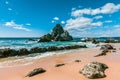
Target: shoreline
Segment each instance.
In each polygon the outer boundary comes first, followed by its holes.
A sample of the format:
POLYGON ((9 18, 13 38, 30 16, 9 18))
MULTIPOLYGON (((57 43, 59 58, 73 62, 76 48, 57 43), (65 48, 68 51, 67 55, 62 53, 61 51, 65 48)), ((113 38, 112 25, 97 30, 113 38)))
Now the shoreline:
POLYGON ((14 67, 18 65, 19 63, 19 66, 23 66, 29 63, 33 64, 31 63, 37 60, 40 60, 45 58, 54 56, 58 56, 66 54, 74 54, 74 51, 76 53, 77 52, 86 51, 84 50, 98 49, 98 47, 93 47, 95 48, 82 48, 76 49, 66 50, 54 51, 50 52, 38 53, 34 54, 34 53, 27 56, 17 56, 13 57, 1 58, 0 61, 0 68, 5 67, 14 67), (10 64, 14 63, 14 66, 10 64))
POLYGON ((109 69, 106 70, 105 73, 107 76, 108 77, 97 79, 93 79, 96 80, 116 80, 120 79, 119 73, 120 69, 119 70, 120 65, 119 60, 120 62, 120 56, 119 43, 115 43, 111 45, 114 45, 117 49, 115 54, 115 52, 107 53, 109 54, 105 56, 95 57, 94 57, 95 55, 100 53, 101 51, 98 49, 92 49, 80 51, 75 52, 71 53, 65 54, 56 55, 43 58, 35 61, 31 64, 26 65, 22 66, 10 67, 0 68, 0 79, 7 80, 62 80, 60 79, 67 80, 81 80, 79 79, 86 80, 91 80, 87 78, 78 72, 83 68, 83 66, 86 64, 93 61, 96 61, 104 63, 108 65, 109 69), (24 77, 28 74, 27 73, 36 68, 40 68, 41 67, 47 70, 45 73, 36 75, 37 76, 29 77, 24 77), (60 64, 58 63, 65 63, 65 65, 58 68, 55 67, 56 64, 60 64), (75 60, 82 60, 79 63, 75 62, 75 60))

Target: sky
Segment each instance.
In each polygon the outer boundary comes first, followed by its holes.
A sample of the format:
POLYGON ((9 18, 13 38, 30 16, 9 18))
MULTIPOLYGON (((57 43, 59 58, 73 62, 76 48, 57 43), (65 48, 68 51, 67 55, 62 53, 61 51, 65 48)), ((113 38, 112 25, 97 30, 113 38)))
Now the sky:
POLYGON ((43 35, 51 32, 54 26, 58 23, 62 25, 64 29, 68 31, 73 37, 120 37, 120 0, 0 0, 0 37, 39 37, 43 35))

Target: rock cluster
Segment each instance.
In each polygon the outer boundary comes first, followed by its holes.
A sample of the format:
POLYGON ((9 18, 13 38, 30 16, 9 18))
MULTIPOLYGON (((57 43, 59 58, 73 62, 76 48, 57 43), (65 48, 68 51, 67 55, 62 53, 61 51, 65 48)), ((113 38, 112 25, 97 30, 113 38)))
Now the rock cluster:
POLYGON ((82 74, 86 77, 92 79, 101 78, 106 77, 105 73, 104 72, 108 67, 108 66, 102 63, 96 62, 92 62, 84 66, 84 68, 79 72, 82 74))
POLYGON ((103 51, 99 54, 94 57, 97 57, 107 55, 107 54, 110 50, 114 50, 115 49, 112 45, 108 44, 104 44, 106 45, 102 45, 100 49, 101 50, 103 51))
POLYGON ((49 33, 39 38, 41 39, 37 42, 44 42, 57 41, 69 41, 73 40, 72 36, 70 36, 68 32, 64 30, 60 24, 57 24, 53 29, 51 34, 49 34, 49 33))
POLYGON ((0 49, 0 58, 2 58, 12 56, 19 56, 26 55, 34 53, 40 53, 49 51, 53 51, 64 50, 74 49, 81 48, 87 48, 86 45, 80 46, 82 45, 70 45, 72 46, 67 46, 61 47, 51 46, 47 48, 42 48, 36 47, 32 48, 29 50, 28 50, 25 48, 24 48, 17 50, 12 49, 8 48, 4 49, 0 49))
POLYGON ((104 42, 107 43, 120 43, 120 40, 108 39, 104 42))
POLYGON ((87 38, 84 40, 81 41, 84 42, 91 42, 95 44, 98 44, 100 42, 98 41, 93 38, 87 38))

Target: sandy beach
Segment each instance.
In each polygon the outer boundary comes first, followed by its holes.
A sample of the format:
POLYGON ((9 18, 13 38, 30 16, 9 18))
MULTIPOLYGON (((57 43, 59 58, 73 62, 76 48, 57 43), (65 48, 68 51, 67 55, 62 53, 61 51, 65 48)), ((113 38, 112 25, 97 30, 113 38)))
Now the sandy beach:
POLYGON ((103 63, 104 63, 110 67, 106 70, 105 71, 106 76, 105 78, 95 79, 93 80, 119 80, 120 78, 119 74, 120 70, 120 56, 119 43, 114 43, 116 44, 111 44, 117 49, 116 52, 109 52, 106 56, 94 57, 96 55, 100 53, 101 52, 99 48, 90 49, 86 49, 81 51, 77 51, 73 53, 72 53, 57 55, 52 56, 43 58, 35 61, 31 64, 25 65, 16 66, 12 67, 6 67, 0 68, 0 79, 3 80, 91 80, 93 79, 84 78, 86 77, 79 73, 79 72, 84 66, 86 64, 93 61, 97 61, 103 63), (28 73, 29 72, 36 68, 43 68, 47 71, 45 73, 39 74, 32 77, 25 77, 28 73), (58 63, 64 63, 65 65, 59 67, 55 67, 56 64, 60 64, 58 63), (75 62, 75 60, 81 60, 81 62, 75 62))

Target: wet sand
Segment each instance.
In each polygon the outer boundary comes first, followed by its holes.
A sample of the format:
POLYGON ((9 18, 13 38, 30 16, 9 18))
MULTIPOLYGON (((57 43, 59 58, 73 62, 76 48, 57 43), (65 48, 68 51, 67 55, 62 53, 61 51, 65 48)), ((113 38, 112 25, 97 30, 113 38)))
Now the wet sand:
POLYGON ((79 72, 83 67, 86 64, 93 61, 97 61, 103 63, 105 63, 109 67, 105 72, 106 76, 105 78, 95 79, 93 80, 119 80, 120 78, 119 74, 120 70, 120 52, 119 47, 120 49, 120 44, 116 43, 118 44, 111 44, 116 48, 117 48, 116 52, 109 52, 106 56, 94 57, 96 55, 100 53, 101 51, 98 49, 85 49, 84 51, 80 51, 72 53, 57 55, 52 56, 43 58, 35 61, 31 64, 25 65, 21 65, 23 64, 17 66, 11 67, 6 67, 0 68, 0 80, 91 80, 93 79, 84 78, 86 77, 79 73, 79 72), (41 67, 47 70, 45 73, 39 74, 35 76, 31 77, 25 77, 27 74, 29 72, 36 68, 38 68, 41 67), (65 65, 59 67, 55 67, 56 64, 60 64, 58 63, 65 63, 65 65), (75 62, 75 60, 81 60, 81 62, 75 62))

